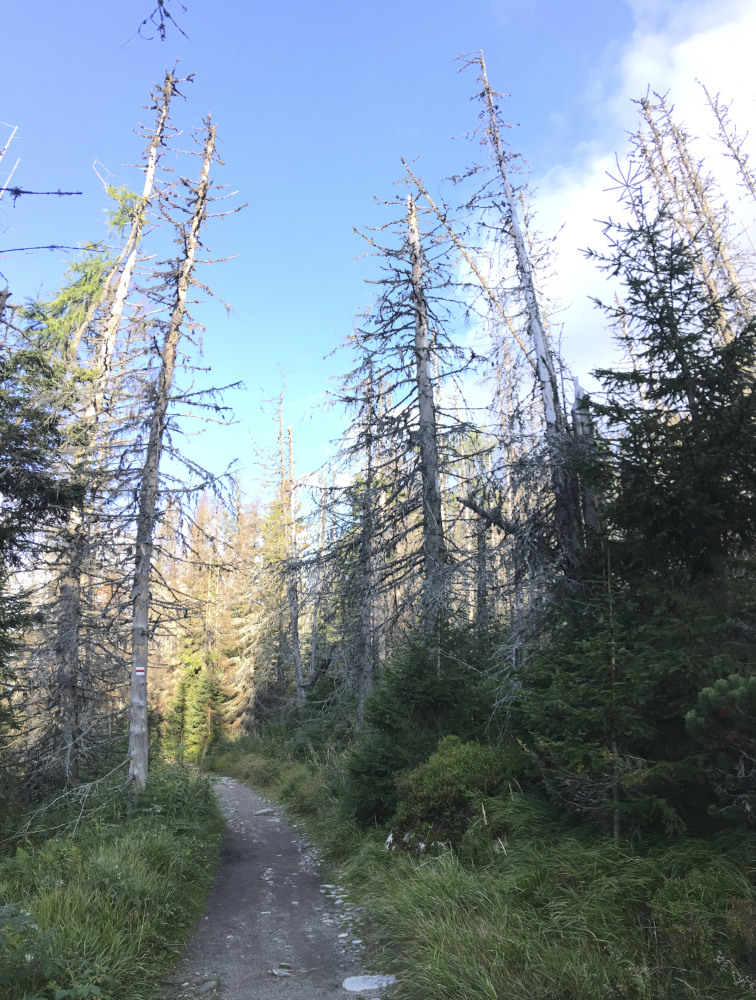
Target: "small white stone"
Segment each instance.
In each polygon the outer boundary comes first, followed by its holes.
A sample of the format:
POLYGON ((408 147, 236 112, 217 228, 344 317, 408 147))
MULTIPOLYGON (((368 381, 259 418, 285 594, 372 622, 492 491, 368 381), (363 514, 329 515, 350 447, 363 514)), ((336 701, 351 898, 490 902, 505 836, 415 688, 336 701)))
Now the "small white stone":
POLYGON ((396 978, 391 975, 363 975, 359 976, 349 977, 342 982, 342 988, 351 992, 360 992, 364 990, 379 990, 396 983, 396 978))

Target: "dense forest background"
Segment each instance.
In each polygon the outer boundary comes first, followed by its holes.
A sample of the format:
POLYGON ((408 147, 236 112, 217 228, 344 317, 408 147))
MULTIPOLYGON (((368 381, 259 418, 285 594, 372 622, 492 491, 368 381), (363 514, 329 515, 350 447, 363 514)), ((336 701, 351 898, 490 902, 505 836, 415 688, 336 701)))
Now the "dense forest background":
MULTIPOLYGON (((149 756, 201 765, 223 740, 285 738, 292 754, 330 761, 332 793, 351 823, 388 829, 406 845, 436 841, 475 866, 488 863, 520 824, 558 827, 616 850, 705 838, 742 861, 756 804, 754 502, 756 482, 756 326, 753 248, 744 233, 756 194, 746 143, 721 99, 702 88, 723 154, 738 171, 737 196, 725 195, 668 99, 651 91, 637 101, 638 124, 614 178, 618 210, 605 224, 605 243, 585 251, 610 280, 599 308, 623 352, 623 364, 594 372, 601 390, 587 394, 562 363, 553 332, 554 310, 541 291, 550 251, 532 229, 528 193, 506 139, 506 105, 490 84, 482 56, 473 55, 463 77, 476 99, 478 159, 454 177, 454 204, 429 191, 410 163, 379 228, 363 231, 375 299, 340 351, 344 374, 332 398, 351 415, 336 458, 321 470, 297 472, 295 439, 277 400, 278 444, 267 463, 269 503, 245 494, 236 478, 202 469, 181 447, 192 418, 230 424, 222 387, 197 390, 199 324, 192 317, 193 299, 210 291, 202 273, 206 219, 240 207, 215 184, 217 130, 210 118, 198 124, 195 149, 173 170, 175 100, 185 82, 169 72, 150 97, 154 123, 144 131, 144 190, 112 187, 109 231, 84 250, 51 300, 1 292, 0 507, 0 793, 8 820, 59 791, 94 787, 114 774, 137 789, 150 784, 149 756)), ((718 901, 714 931, 700 923, 681 873, 673 906, 657 902, 657 932, 700 991, 723 976, 730 996, 752 994, 756 943, 752 881, 718 901)), ((630 995, 716 995, 650 992, 674 981, 668 968, 630 995)))

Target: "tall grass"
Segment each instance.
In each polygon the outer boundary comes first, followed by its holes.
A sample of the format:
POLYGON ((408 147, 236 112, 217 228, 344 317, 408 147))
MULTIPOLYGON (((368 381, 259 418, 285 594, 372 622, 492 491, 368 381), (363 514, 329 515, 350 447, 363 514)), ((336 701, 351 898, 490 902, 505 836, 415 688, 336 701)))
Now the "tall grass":
POLYGON ((9 999, 98 995, 108 1000, 149 1000, 159 994, 159 977, 172 964, 204 904, 215 865, 222 822, 209 782, 178 768, 152 775, 148 789, 131 797, 124 786, 101 788, 69 825, 68 832, 44 840, 43 824, 58 825, 70 804, 58 802, 52 810, 38 812, 22 843, 6 843, 6 856, 0 860, 0 995, 9 999))
POLYGON ((592 1000, 613 997, 643 1000, 671 997, 732 1000, 754 996, 756 987, 737 958, 752 963, 756 912, 754 908, 753 855, 743 842, 725 838, 662 847, 641 856, 607 843, 586 843, 567 837, 551 842, 529 837, 509 845, 496 862, 481 868, 464 865, 451 851, 422 860, 404 853, 389 854, 372 839, 346 863, 345 874, 357 890, 362 903, 374 914, 373 939, 386 969, 397 974, 401 985, 395 996, 411 1000, 431 995, 442 1000, 592 1000), (734 926, 738 901, 751 927, 734 926))

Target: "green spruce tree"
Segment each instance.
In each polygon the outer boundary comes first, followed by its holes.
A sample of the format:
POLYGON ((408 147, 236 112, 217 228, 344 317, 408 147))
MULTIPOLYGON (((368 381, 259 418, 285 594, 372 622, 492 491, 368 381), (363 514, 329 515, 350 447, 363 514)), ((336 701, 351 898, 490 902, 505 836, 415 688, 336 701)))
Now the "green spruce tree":
POLYGON ((754 544, 753 498, 756 487, 756 397, 751 390, 756 363, 756 324, 742 312, 729 322, 729 337, 721 336, 721 315, 729 309, 725 290, 717 300, 701 280, 688 238, 678 234, 665 211, 645 210, 642 190, 632 189, 634 221, 607 225, 610 251, 593 257, 622 284, 620 302, 603 308, 617 327, 630 359, 627 367, 597 371, 604 392, 591 408, 604 433, 600 446, 581 458, 581 475, 603 499, 604 531, 579 566, 579 589, 555 595, 554 613, 542 645, 523 673, 522 722, 542 760, 546 786, 568 809, 612 823, 615 835, 659 826, 671 834, 704 815, 712 795, 684 721, 702 688, 741 666, 751 656, 732 620, 752 619, 752 602, 741 581, 754 544))

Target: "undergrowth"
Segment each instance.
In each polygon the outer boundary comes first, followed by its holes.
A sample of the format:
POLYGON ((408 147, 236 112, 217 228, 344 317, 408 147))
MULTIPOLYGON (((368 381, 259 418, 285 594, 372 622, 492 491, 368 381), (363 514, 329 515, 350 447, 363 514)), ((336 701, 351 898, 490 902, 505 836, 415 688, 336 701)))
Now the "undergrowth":
POLYGON ((613 838, 602 820, 568 813, 549 790, 526 732, 499 731, 484 721, 493 715, 490 687, 476 670, 482 659, 464 635, 446 659, 409 646, 387 668, 366 708, 364 730, 346 738, 343 718, 330 730, 327 713, 296 712, 237 741, 219 744, 207 761, 213 770, 245 781, 284 805, 318 843, 330 879, 345 884, 368 917, 360 930, 375 968, 397 975, 393 1000, 743 1000, 756 996, 756 851, 751 830, 716 816, 692 829, 666 837, 652 827, 631 838, 613 838))
MULTIPOLYGON (((470 816, 458 849, 388 850, 384 844, 391 827, 359 824, 339 799, 338 771, 349 751, 313 750, 306 759, 283 744, 280 731, 263 735, 220 745, 210 761, 213 770, 241 779, 285 805, 292 816, 303 822, 318 844, 329 870, 336 870, 371 917, 360 933, 370 943, 374 967, 398 976, 395 1000, 601 1000, 628 1000, 745 1000, 756 995, 756 852, 748 836, 734 831, 709 838, 651 839, 642 844, 617 843, 569 823, 544 799, 509 785, 504 793, 493 752, 466 751, 475 773, 460 814, 470 816), (488 775, 496 795, 485 795, 488 775)), ((431 757, 429 765, 398 779, 399 815, 427 807, 430 793, 439 783, 439 764, 431 757), (414 792, 413 805, 402 807, 401 790, 414 792)), ((439 751, 453 758, 446 772, 451 796, 460 804, 460 743, 446 740, 439 751)), ((394 841, 404 848, 401 827, 393 826, 394 841)))
POLYGON ((177 767, 154 772, 145 791, 129 793, 121 775, 67 792, 29 814, 17 834, 3 842, 0 858, 0 996, 9 1000, 61 1000, 68 997, 102 996, 103 1000, 148 1000, 159 994, 159 978, 174 961, 204 904, 214 871, 222 821, 208 781, 177 767))

